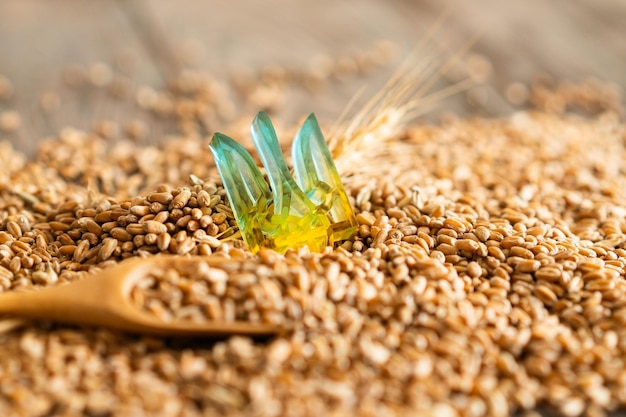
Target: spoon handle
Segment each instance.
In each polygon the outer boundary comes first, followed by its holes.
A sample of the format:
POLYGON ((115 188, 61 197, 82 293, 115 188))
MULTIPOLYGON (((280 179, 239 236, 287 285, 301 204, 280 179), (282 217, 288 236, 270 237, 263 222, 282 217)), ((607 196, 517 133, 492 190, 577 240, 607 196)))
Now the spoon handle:
POLYGON ((0 294, 0 315, 7 315, 24 317, 24 314, 28 314, 32 307, 32 304, 28 300, 32 300, 30 292, 10 292, 6 293, 0 294))
POLYGON ((77 306, 75 302, 67 302, 67 291, 62 291, 62 287, 56 288, 48 288, 41 290, 36 290, 21 292, 11 292, 0 295, 0 314, 23 318, 61 320, 65 321, 67 317, 80 314, 84 309, 83 305, 77 306))

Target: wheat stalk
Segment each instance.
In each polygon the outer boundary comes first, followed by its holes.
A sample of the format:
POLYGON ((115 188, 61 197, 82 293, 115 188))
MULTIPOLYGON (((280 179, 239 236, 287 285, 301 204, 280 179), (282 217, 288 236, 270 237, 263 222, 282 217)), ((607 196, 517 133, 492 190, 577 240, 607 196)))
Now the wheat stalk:
POLYGON ((462 80, 434 92, 429 91, 438 80, 457 64, 461 58, 478 38, 478 34, 469 39, 464 45, 452 54, 447 53, 442 46, 433 40, 448 15, 443 13, 408 57, 380 90, 348 121, 346 116, 362 93, 355 95, 331 130, 329 137, 329 147, 340 173, 345 176, 363 169, 367 165, 359 162, 366 157, 372 158, 377 151, 384 151, 391 140, 395 138, 408 122, 432 110, 445 98, 466 90, 477 84, 478 80, 470 75, 462 80))

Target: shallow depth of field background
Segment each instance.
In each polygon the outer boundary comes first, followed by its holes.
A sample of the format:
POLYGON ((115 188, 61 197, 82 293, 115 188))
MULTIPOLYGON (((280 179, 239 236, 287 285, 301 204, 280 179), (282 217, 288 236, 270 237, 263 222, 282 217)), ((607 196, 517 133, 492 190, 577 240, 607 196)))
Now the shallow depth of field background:
MULTIPOLYGON (((269 68, 287 68, 293 71, 312 71, 326 59, 337 60, 353 58, 383 44, 395 53, 386 65, 372 68, 368 73, 347 74, 313 92, 300 88, 290 89, 273 110, 274 116, 290 123, 314 110, 323 121, 332 122, 359 89, 365 88, 364 96, 376 90, 442 14, 449 13, 434 42, 451 54, 475 34, 481 37, 472 47, 468 57, 486 68, 490 74, 485 84, 443 102, 437 111, 428 116, 432 121, 450 112, 461 115, 504 116, 522 107, 507 98, 507 94, 540 78, 577 81, 593 78, 612 82, 621 89, 626 83, 625 1, 558 0, 550 2, 517 0, 504 2, 485 0, 472 2, 423 0, 359 1, 299 1, 275 0, 260 2, 249 0, 235 2, 190 0, 175 2, 161 0, 97 1, 60 0, 55 2, 6 0, 0 4, 0 74, 10 80, 12 93, 0 101, 0 111, 15 111, 20 117, 20 128, 14 131, 0 131, 0 139, 11 139, 19 149, 30 151, 37 140, 69 125, 89 130, 101 120, 123 123, 134 110, 132 96, 124 106, 104 93, 90 89, 71 91, 63 81, 63 72, 76 67, 88 70, 103 65, 123 69, 126 79, 134 89, 144 86, 160 89, 183 68, 192 68, 226 82, 235 74, 256 74, 269 68), (41 107, 47 101, 56 111, 42 115, 41 107)), ((152 130, 152 141, 169 132, 166 128, 152 130)), ((439 87, 454 81, 453 75, 440 82, 439 87)), ((253 109, 239 109, 239 114, 254 114, 253 109)))

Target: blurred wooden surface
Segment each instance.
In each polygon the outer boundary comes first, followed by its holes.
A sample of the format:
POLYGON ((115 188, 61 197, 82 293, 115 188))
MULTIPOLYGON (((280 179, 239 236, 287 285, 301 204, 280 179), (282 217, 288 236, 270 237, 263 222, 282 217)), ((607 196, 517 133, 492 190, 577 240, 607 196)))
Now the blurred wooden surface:
MULTIPOLYGON (((21 115, 24 128, 17 134, 0 133, 0 138, 10 138, 19 148, 27 150, 43 135, 53 134, 66 125, 88 128, 100 117, 115 120, 133 112, 132 105, 116 106, 94 92, 63 94, 61 111, 56 116, 42 117, 38 108, 42 93, 62 89, 61 72, 70 64, 89 66, 99 62, 112 63, 131 50, 137 63, 129 78, 134 86, 147 85, 158 87, 180 67, 181 53, 193 51, 193 67, 212 74, 219 79, 235 69, 254 69, 269 65, 305 67, 318 55, 337 57, 368 49, 380 39, 390 40, 399 46, 400 56, 406 55, 445 10, 451 12, 435 39, 454 51, 476 32, 482 35, 470 51, 488 58, 493 66, 492 76, 479 92, 482 98, 480 106, 468 106, 464 94, 443 102, 441 111, 451 110, 456 113, 501 116, 516 110, 504 97, 503 91, 514 81, 528 82, 539 73, 548 73, 561 80, 578 80, 594 77, 626 86, 626 0, 598 2, 591 0, 513 0, 505 2, 490 0, 467 2, 460 0, 393 0, 381 2, 375 0, 315 1, 274 0, 259 2, 248 0, 238 2, 187 0, 177 2, 135 0, 99 1, 59 0, 52 2, 33 0, 4 0, 0 5, 0 74, 11 80, 15 91, 11 99, 0 101, 0 111, 14 109, 21 115)), ((291 122, 311 110, 327 121, 336 117, 352 95, 362 86, 379 87, 393 69, 386 68, 366 77, 351 79, 315 95, 295 94, 283 108, 284 118, 291 122)))

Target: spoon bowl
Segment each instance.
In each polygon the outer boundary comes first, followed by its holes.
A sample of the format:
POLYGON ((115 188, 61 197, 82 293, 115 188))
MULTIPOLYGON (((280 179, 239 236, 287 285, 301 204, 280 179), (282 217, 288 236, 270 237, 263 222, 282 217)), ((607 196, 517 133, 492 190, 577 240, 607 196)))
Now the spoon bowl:
POLYGON ((270 335, 279 333, 282 329, 272 325, 242 321, 222 322, 212 321, 198 322, 179 320, 165 322, 133 305, 129 295, 139 281, 156 269, 166 267, 181 270, 190 263, 205 262, 212 266, 218 266, 229 260, 215 257, 191 258, 172 255, 158 255, 153 257, 126 260, 115 266, 111 267, 72 283, 25 292, 11 292, 0 295, 0 315, 37 320, 46 320, 64 323, 100 326, 130 332, 164 336, 220 336, 236 334, 243 335, 270 335))

